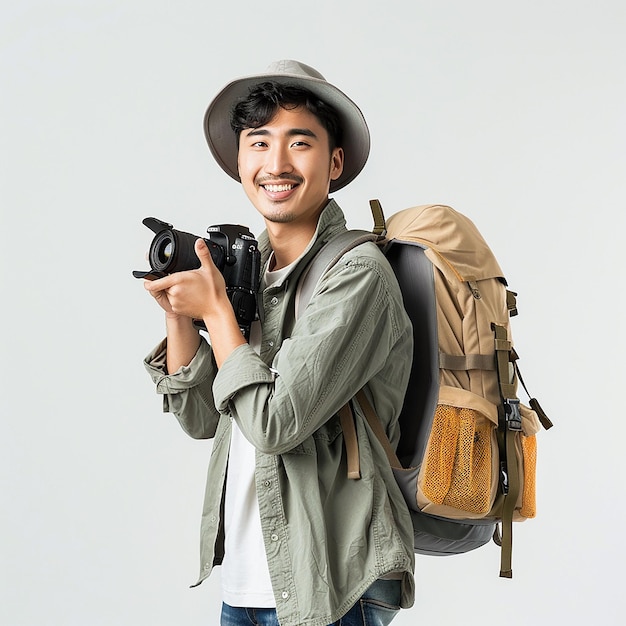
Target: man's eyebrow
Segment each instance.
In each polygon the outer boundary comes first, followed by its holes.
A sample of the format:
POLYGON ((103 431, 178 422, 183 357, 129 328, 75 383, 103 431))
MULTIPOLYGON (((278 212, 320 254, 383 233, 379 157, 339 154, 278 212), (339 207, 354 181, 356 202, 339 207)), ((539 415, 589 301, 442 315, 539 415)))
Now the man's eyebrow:
MULTIPOLYGON (((317 135, 311 130, 307 128, 293 128, 286 132, 288 137, 299 136, 305 136, 317 139, 317 135)), ((267 136, 271 134, 270 131, 265 128, 254 128, 247 131, 246 134, 247 137, 260 136, 267 136)))
POLYGON ((288 131, 288 136, 305 136, 313 138, 317 138, 317 135, 311 130, 307 128, 295 128, 288 131))

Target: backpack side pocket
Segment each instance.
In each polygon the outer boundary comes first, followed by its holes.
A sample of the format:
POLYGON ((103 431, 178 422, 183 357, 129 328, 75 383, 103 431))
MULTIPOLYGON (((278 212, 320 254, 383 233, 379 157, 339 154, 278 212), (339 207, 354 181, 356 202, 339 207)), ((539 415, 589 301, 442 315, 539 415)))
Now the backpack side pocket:
POLYGON ((424 459, 420 471, 418 483, 418 504, 421 510, 430 514, 455 518, 481 518, 487 516, 492 508, 497 495, 498 461, 497 439, 495 434, 497 409, 483 398, 462 389, 442 386, 424 459))
POLYGON ((536 473, 537 451, 536 433, 540 431, 540 424, 536 412, 520 403, 520 410, 522 421, 522 430, 516 443, 520 477, 522 475, 522 484, 514 516, 514 521, 520 521, 536 517, 536 473))

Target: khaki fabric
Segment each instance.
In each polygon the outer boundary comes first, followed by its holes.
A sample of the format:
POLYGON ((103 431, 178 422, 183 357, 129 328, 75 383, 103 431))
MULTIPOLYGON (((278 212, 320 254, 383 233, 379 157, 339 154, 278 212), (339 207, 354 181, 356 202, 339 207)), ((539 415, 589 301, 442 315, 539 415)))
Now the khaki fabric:
MULTIPOLYGON (((452 355, 494 354, 494 336, 490 324, 494 322, 509 328, 509 316, 506 304, 506 286, 502 270, 481 234, 470 220, 450 207, 442 205, 426 205, 396 213, 387 222, 387 238, 418 243, 426 246, 426 255, 434 265, 439 347, 441 352, 452 355), (474 283, 480 297, 475 297, 476 292, 469 286, 469 280, 474 283)), ((440 384, 470 391, 492 403, 494 407, 489 416, 497 423, 497 405, 500 400, 496 371, 464 370, 440 370, 440 384)))

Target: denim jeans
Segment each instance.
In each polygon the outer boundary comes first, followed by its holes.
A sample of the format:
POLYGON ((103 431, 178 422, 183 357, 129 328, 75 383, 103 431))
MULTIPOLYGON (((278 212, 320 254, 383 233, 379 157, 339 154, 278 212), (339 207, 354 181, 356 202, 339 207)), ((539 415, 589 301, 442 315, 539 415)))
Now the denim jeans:
MULTIPOLYGON (((398 613, 401 593, 401 583, 397 580, 378 580, 372 585, 352 608, 338 621, 328 626, 387 626, 398 613)), ((261 609, 232 607, 223 603, 220 625, 225 626, 280 626, 274 609, 261 609)))

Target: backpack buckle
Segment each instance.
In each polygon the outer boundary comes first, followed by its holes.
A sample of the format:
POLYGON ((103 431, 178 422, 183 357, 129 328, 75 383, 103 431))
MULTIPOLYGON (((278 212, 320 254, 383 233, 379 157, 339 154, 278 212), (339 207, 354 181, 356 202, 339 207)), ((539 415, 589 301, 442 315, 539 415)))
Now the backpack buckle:
POLYGON ((522 431, 522 423, 520 409, 520 403, 519 399, 510 398, 506 398, 503 403, 504 407, 504 413, 505 429, 512 431, 522 431))

